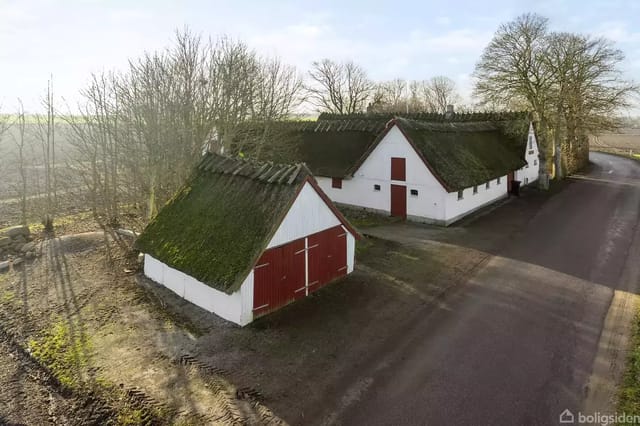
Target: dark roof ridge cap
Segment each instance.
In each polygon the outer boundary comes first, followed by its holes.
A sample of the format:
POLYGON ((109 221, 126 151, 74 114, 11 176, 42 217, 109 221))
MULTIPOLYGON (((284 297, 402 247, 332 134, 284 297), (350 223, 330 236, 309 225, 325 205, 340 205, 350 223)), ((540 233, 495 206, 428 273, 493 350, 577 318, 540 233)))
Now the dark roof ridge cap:
POLYGON ((207 152, 196 167, 201 172, 226 175, 260 181, 267 184, 284 184, 291 185, 301 177, 312 174, 307 166, 303 163, 276 163, 272 161, 260 161, 249 158, 233 157, 228 155, 211 152, 207 152))

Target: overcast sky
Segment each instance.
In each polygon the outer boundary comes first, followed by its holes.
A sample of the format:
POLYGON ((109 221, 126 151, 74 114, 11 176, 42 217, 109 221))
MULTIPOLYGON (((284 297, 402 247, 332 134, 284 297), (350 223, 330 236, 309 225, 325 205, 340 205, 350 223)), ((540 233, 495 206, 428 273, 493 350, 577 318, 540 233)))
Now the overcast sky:
POLYGON ((470 75, 479 56, 499 24, 526 12, 535 12, 550 18, 551 29, 597 34, 613 39, 628 57, 623 65, 627 78, 640 82, 640 1, 592 0, 570 1, 420 1, 269 1, 57 0, 0 0, 0 102, 5 113, 16 108, 16 98, 22 98, 27 109, 33 111, 39 107, 39 99, 46 90, 48 75, 53 74, 56 93, 71 103, 77 102, 79 89, 84 86, 91 72, 123 68, 128 58, 168 46, 176 29, 186 25, 205 36, 225 34, 244 40, 260 53, 278 55, 304 72, 313 60, 328 57, 335 59, 351 59, 365 67, 373 79, 380 80, 395 78, 424 79, 436 75, 447 75, 456 81, 463 95, 469 96, 471 88, 470 75))

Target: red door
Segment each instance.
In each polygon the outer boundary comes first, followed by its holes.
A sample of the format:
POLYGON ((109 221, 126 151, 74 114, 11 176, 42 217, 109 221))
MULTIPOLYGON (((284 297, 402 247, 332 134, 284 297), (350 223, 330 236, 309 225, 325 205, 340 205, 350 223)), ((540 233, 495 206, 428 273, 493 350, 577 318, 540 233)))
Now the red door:
POLYGON ((407 205, 406 186, 391 184, 391 216, 398 217, 406 218, 407 212, 406 203, 407 205))
POLYGON ((318 233, 308 236, 308 268, 309 292, 315 291, 331 281, 347 273, 347 262, 346 233, 341 226, 337 226, 318 233))
POLYGON ((507 187, 508 193, 511 193, 512 187, 512 183, 514 179, 514 172, 510 172, 507 176, 507 187))
POLYGON ((265 314, 285 305, 298 298, 305 296, 305 252, 304 239, 300 239, 279 247, 273 248, 265 251, 256 264, 254 271, 254 297, 253 308, 254 316, 259 316, 265 314))
POLYGON ((391 157, 391 180, 406 181, 406 158, 401 158, 391 157))

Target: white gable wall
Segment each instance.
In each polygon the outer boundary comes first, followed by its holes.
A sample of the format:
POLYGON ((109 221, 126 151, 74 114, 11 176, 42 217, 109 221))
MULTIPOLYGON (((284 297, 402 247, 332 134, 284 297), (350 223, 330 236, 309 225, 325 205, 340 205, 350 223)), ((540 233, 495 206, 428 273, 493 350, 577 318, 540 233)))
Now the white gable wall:
POLYGON ((530 123, 527 144, 525 153, 525 159, 527 162, 526 166, 515 172, 515 179, 521 181, 521 185, 527 185, 533 183, 538 179, 540 166, 539 159, 539 149, 534 129, 532 123, 530 123))
POLYGON ((442 186, 432 174, 399 129, 395 125, 384 137, 355 173, 353 179, 343 179, 341 189, 332 188, 332 178, 318 177, 318 182, 321 187, 333 201, 343 204, 366 208, 390 215, 390 187, 392 183, 407 186, 407 215, 416 219, 423 218, 439 221, 445 220, 445 198, 447 193, 442 186), (391 157, 406 158, 406 181, 394 181, 390 180, 391 172, 391 157), (418 189, 418 196, 410 196, 411 189, 418 189), (380 191, 373 190, 376 184, 380 185, 380 191))
POLYGON ((308 181, 303 187, 278 229, 266 248, 276 247, 284 244, 341 224, 339 220, 308 181))

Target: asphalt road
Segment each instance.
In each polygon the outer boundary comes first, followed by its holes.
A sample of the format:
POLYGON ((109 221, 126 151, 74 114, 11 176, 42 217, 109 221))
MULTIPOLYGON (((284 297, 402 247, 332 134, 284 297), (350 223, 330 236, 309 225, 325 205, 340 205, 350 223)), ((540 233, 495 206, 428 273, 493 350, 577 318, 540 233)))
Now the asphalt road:
MULTIPOLYGON (((489 260, 468 283, 446 298, 440 307, 413 322, 404 336, 398 336, 377 364, 359 372, 360 380, 348 388, 325 422, 348 425, 548 425, 559 424, 559 415, 565 408, 575 412, 582 410, 604 322, 616 289, 637 293, 640 285, 640 226, 640 162, 592 152, 593 166, 589 172, 572 180, 561 192, 546 200, 521 228, 500 240, 489 260)), ((513 212, 505 206, 492 212, 490 221, 494 226, 513 212)), ((483 220, 470 224, 466 238, 472 245, 475 231, 482 236, 483 220)), ((402 232, 391 233, 401 240, 402 232)))

